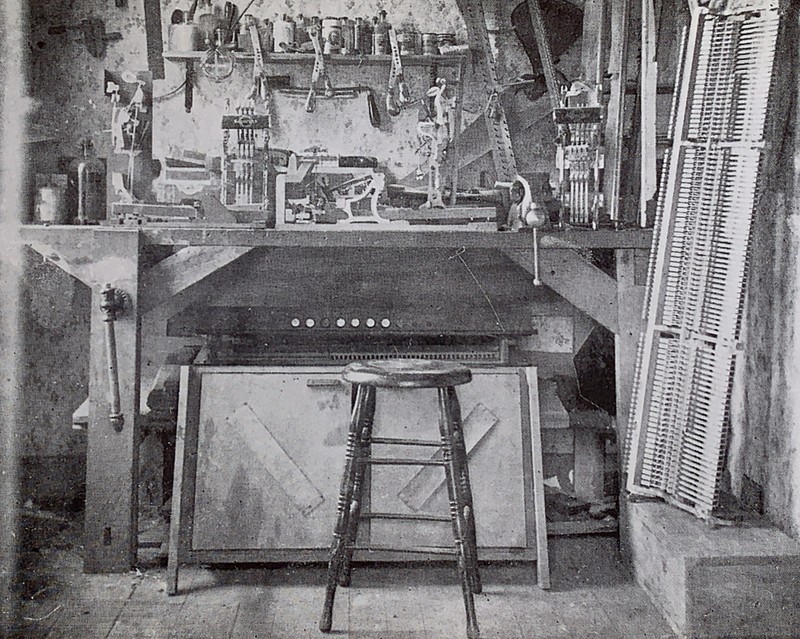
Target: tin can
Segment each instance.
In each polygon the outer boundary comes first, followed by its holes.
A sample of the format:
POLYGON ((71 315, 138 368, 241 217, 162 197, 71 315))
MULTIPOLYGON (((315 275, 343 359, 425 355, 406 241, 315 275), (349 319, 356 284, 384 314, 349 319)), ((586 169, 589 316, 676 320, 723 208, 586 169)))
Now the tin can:
POLYGON ((438 36, 434 33, 422 33, 422 51, 423 55, 438 55, 439 51, 438 44, 438 36))
POLYGON ((343 43, 341 21, 339 18, 327 17, 322 20, 322 33, 324 53, 329 54, 342 52, 343 43))
POLYGON ((295 24, 286 14, 280 19, 275 21, 273 28, 273 51, 276 53, 281 53, 293 48, 295 41, 295 24))
POLYGON ((397 37, 397 41, 400 54, 405 55, 411 55, 415 54, 415 38, 416 32, 408 30, 398 32, 397 37))

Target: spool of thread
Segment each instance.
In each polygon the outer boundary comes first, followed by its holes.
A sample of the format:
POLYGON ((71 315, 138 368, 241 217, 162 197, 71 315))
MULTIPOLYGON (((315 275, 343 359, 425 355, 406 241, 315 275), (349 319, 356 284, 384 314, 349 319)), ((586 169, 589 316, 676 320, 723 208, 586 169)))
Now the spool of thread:
POLYGON ((343 43, 341 19, 332 17, 327 17, 322 20, 322 29, 323 49, 326 54, 336 53, 337 54, 342 52, 343 43))
POLYGON ((169 27, 169 49, 174 52, 189 52, 203 49, 203 39, 200 28, 196 24, 190 23, 183 23, 181 24, 171 24, 169 27))
POLYGON ((288 16, 284 15, 281 19, 275 21, 273 28, 273 52, 280 53, 290 50, 294 47, 295 39, 295 24, 288 16))
POLYGON ((422 33, 422 51, 423 55, 438 55, 439 51, 438 44, 438 36, 434 33, 422 33))

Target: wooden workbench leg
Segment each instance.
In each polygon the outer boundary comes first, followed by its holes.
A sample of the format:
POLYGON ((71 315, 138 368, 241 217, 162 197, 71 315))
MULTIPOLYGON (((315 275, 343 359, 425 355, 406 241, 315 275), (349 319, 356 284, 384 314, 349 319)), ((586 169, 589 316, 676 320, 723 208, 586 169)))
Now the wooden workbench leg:
POLYGON ((91 283, 92 293, 90 346, 90 405, 87 456, 84 572, 127 572, 136 562, 138 503, 138 428, 140 345, 140 324, 137 308, 139 281, 139 253, 141 237, 139 233, 103 233, 106 237, 97 245, 102 255, 92 256, 95 267, 91 283), (124 420, 121 428, 115 429, 110 419, 108 359, 106 349, 106 323, 100 306, 102 289, 108 283, 125 293, 125 306, 115 322, 116 345, 121 411, 124 420))
POLYGON ((617 435, 621 452, 626 438, 639 338, 642 324, 641 318, 644 301, 648 252, 634 249, 620 249, 615 252, 617 281, 617 306, 619 310, 618 331, 615 336, 617 435))

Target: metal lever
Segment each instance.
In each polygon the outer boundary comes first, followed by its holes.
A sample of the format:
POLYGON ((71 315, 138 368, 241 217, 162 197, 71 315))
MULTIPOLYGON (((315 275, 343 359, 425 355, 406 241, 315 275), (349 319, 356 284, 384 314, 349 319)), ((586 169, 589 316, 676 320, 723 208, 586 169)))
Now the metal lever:
POLYGON ((121 411, 121 407, 115 331, 115 322, 118 314, 124 309, 124 293, 107 283, 105 287, 101 292, 100 308, 104 314, 103 320, 105 324, 108 379, 109 383, 110 405, 109 422, 116 432, 121 432, 124 424, 124 416, 121 411))

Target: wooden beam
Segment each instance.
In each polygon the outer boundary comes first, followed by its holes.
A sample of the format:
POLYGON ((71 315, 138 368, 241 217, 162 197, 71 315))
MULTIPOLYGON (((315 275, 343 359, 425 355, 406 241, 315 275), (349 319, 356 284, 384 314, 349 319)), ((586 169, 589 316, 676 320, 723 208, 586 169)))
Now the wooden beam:
POLYGON ((630 18, 630 5, 633 0, 619 0, 610 3, 610 48, 608 66, 608 73, 610 80, 610 96, 607 109, 605 133, 606 149, 604 185, 604 200, 611 220, 615 222, 621 221, 622 215, 619 200, 620 179, 624 137, 623 133, 624 123, 628 49, 628 25, 630 18))
POLYGON ((620 250, 615 253, 616 265, 619 317, 618 322, 619 330, 615 335, 616 400, 618 441, 622 442, 626 440, 638 346, 639 337, 643 324, 642 318, 645 294, 645 285, 642 262, 646 257, 644 252, 632 250, 620 250))
POLYGON ((126 277, 132 267, 127 258, 104 249, 105 242, 137 242, 132 238, 140 236, 140 229, 121 228, 75 227, 42 227, 22 226, 20 232, 23 242, 32 248, 46 259, 90 287, 96 287, 120 277, 126 277), (127 236, 127 240, 119 239, 127 236))
POLYGON ((250 247, 234 246, 219 247, 215 246, 189 246, 181 249, 173 255, 159 262, 143 274, 141 284, 140 313, 145 314, 165 303, 173 297, 198 283, 220 269, 230 264, 252 250, 250 247))
POLYGON ((91 328, 90 337, 90 378, 89 383, 90 409, 87 450, 84 571, 89 572, 127 572, 135 565, 137 544, 138 490, 138 432, 140 337, 140 325, 137 307, 139 287, 139 255, 142 238, 141 233, 97 230, 92 233, 96 243, 83 259, 93 263, 84 265, 83 272, 92 276, 91 328), (121 429, 115 429, 110 420, 108 361, 106 350, 106 323, 100 305, 102 287, 106 282, 126 293, 125 309, 115 322, 116 343, 121 409, 124 419, 121 429), (106 265, 105 277, 94 279, 102 272, 101 265, 106 265))
MULTIPOLYGON (((617 286, 616 281, 574 251, 565 248, 539 251, 539 272, 543 283, 578 308, 614 333, 618 332, 617 301, 617 286)), ((533 252, 528 250, 505 250, 506 255, 522 268, 533 275, 534 271, 533 252)))

